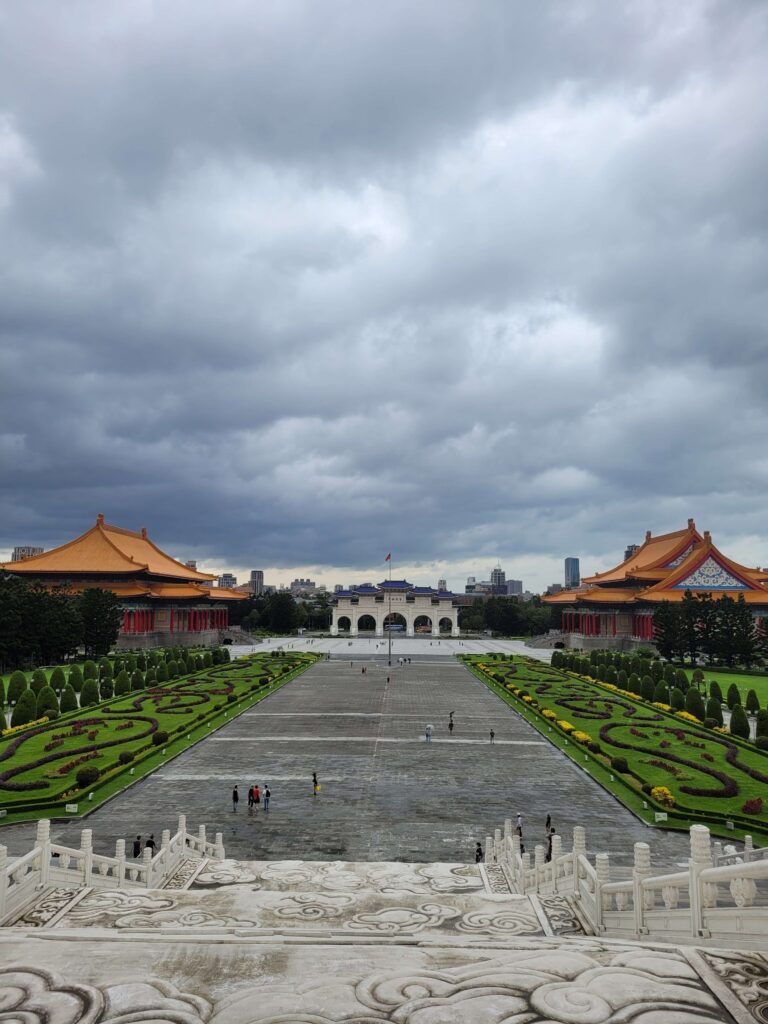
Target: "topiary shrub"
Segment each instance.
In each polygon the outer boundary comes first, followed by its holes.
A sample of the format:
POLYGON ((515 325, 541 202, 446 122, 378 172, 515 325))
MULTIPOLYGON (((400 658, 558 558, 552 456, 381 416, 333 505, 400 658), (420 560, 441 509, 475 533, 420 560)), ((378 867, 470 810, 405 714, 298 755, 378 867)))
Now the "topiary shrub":
POLYGON ((203 655, 203 664, 205 668, 213 667, 213 660, 212 655, 210 651, 206 651, 203 655))
POLYGON ((723 726, 723 715, 721 702, 715 697, 711 697, 707 699, 706 710, 706 719, 713 719, 718 726, 723 726))
POLYGON ((8 689, 8 703, 12 706, 16 704, 21 696, 28 687, 28 683, 26 675, 20 671, 14 671, 10 677, 8 689))
POLYGON ((762 709, 757 712, 756 719, 756 736, 768 736, 768 709, 762 709))
POLYGON ((179 676, 184 676, 188 675, 191 669, 187 662, 183 657, 177 663, 177 670, 179 676))
POLYGON ((764 750, 768 750, 768 736, 763 735, 756 737, 754 742, 757 749, 764 750))
POLYGON ((70 683, 67 683, 61 694, 60 701, 60 712, 65 713, 76 710, 78 707, 77 697, 74 689, 70 683))
POLYGON ((745 707, 748 712, 755 714, 760 710, 760 704, 755 689, 750 689, 747 694, 745 707))
POLYGON ((168 733, 163 730, 159 730, 153 734, 152 739, 153 745, 157 746, 161 746, 168 742, 168 733))
POLYGON ((675 684, 681 691, 684 695, 689 687, 689 682, 688 677, 685 671, 681 669, 678 669, 675 674, 675 684))
POLYGON ((59 711, 59 703, 55 692, 51 686, 46 686, 42 688, 37 696, 36 707, 36 718, 41 718, 47 715, 49 711, 59 711))
POLYGON ((664 667, 663 672, 663 678, 668 685, 673 685, 675 681, 675 674, 676 670, 672 664, 667 663, 664 667))
POLYGON ((702 669, 697 667, 693 670, 692 675, 692 682, 698 686, 704 681, 704 675, 702 669))
POLYGON ((642 696, 642 684, 639 676, 634 672, 629 675, 627 686, 629 691, 638 696, 642 696))
POLYGON ((113 664, 106 657, 99 660, 99 680, 108 679, 112 679, 114 675, 113 664))
MULTIPOLYGON (((2 678, 0 678, 0 711, 4 707, 5 703, 5 689, 4 684, 2 678)), ((0 722, 0 728, 3 726, 0 722)))
POLYGON ((32 674, 30 685, 30 687, 36 696, 44 687, 48 685, 48 680, 45 672, 41 669, 36 669, 32 674))
POLYGON ((144 686, 148 688, 154 685, 156 681, 156 669, 151 666, 147 668, 144 678, 144 686))
POLYGON ((661 680, 656 685, 654 689, 654 702, 659 702, 667 704, 670 703, 668 687, 666 680, 661 680))
POLYGON ((670 695, 670 705, 675 710, 685 710, 685 696, 682 690, 675 685, 670 695))
POLYGON ((741 704, 741 698, 739 690, 735 683, 731 683, 727 691, 726 702, 729 709, 733 709, 736 704, 741 704))
POLYGON ((26 688, 22 693, 14 707, 11 718, 11 727, 25 725, 36 718, 37 708, 37 699, 35 694, 30 688, 26 688))
POLYGON ((94 766, 86 766, 78 770, 76 774, 76 781, 78 789, 83 789, 92 785, 97 781, 100 775, 99 769, 94 766))
POLYGON ((656 682, 663 677, 663 667, 660 661, 654 660, 651 664, 650 670, 650 674, 654 680, 656 682))
POLYGON ((111 677, 105 677, 100 680, 99 689, 100 698, 103 700, 109 700, 114 694, 113 681, 111 677))
POLYGON ((236 702, 237 698, 235 694, 231 693, 227 695, 227 703, 231 704, 236 702))
POLYGON ((722 704, 724 701, 722 691, 720 686, 717 680, 713 680, 710 684, 710 696, 715 698, 722 704))
POLYGON ((87 676, 84 680, 80 696, 80 707, 85 707, 95 705, 99 703, 99 691, 98 684, 95 678, 87 676))
POLYGON ((616 684, 617 678, 617 673, 615 668, 611 665, 606 667, 605 677, 605 681, 611 684, 616 684))
POLYGON ((81 691, 83 683, 83 675, 78 666, 73 666, 69 673, 68 680, 68 684, 71 686, 75 693, 79 693, 81 691))
POLYGON ((136 670, 137 666, 137 660, 136 656, 130 654, 125 657, 123 668, 128 672, 129 676, 136 670))
POLYGON ((697 689, 690 687, 685 696, 686 711, 696 716, 699 720, 703 720, 706 716, 703 699, 701 695, 697 689))
POLYGON ((66 684, 66 679, 65 674, 62 668, 56 667, 51 674, 49 685, 53 689, 56 694, 60 694, 66 684))
POLYGON ((136 669, 142 672, 145 672, 147 668, 147 659, 143 654, 139 654, 136 659, 136 669))
POLYGON ((126 750, 121 752, 118 759, 120 764, 128 764, 134 760, 135 756, 133 751, 126 750))
POLYGON ((131 692, 131 681, 127 669, 122 669, 118 674, 115 680, 114 689, 114 696, 123 696, 131 692))
POLYGON ((166 662, 160 661, 155 671, 156 677, 156 681, 158 684, 167 682, 169 677, 166 662))
POLYGON ((83 679, 94 678, 94 679, 98 677, 98 669, 96 663, 92 660, 86 660, 83 667, 83 679))
POLYGON ((732 735, 745 739, 750 739, 750 731, 749 722, 746 713, 741 704, 737 704, 732 707, 730 724, 729 728, 732 735))
POLYGON ((611 757, 611 768, 618 773, 624 773, 628 772, 628 763, 625 757, 619 756, 611 757))
POLYGON ((722 725, 722 722, 718 723, 718 719, 711 717, 706 717, 703 721, 704 728, 713 729, 719 726, 717 725, 722 725))
POLYGON ((145 681, 144 674, 138 669, 131 675, 130 685, 130 689, 134 691, 143 689, 145 685, 145 681))
POLYGON ((644 700, 652 702, 654 698, 655 684, 653 678, 649 675, 645 675, 641 681, 641 695, 644 700))

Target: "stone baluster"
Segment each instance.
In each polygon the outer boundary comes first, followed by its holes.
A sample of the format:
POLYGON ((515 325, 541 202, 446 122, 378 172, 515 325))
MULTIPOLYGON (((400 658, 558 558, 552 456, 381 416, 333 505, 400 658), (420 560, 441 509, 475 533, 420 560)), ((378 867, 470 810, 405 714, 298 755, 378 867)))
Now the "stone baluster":
POLYGON ((545 848, 540 844, 536 844, 534 852, 535 882, 535 891, 538 892, 540 884, 544 879, 546 871, 545 854, 545 848))
POLYGON ((50 821, 47 819, 42 819, 37 822, 36 840, 35 845, 40 851, 40 885, 47 885, 50 877, 51 847, 50 834, 50 821))
POLYGON ((723 843, 719 841, 714 841, 713 846, 713 860, 716 865, 719 863, 724 853, 723 843))
POLYGON ((695 937, 709 937, 709 933, 704 929, 703 918, 703 911, 706 907, 715 906, 710 894, 704 890, 712 888, 701 883, 699 876, 702 871, 712 866, 711 840, 709 830, 705 825, 693 824, 690 829, 689 892, 689 897, 691 916, 691 934, 695 937))
POLYGON ((503 846, 502 839, 502 831, 498 828, 494 830, 494 862, 497 864, 501 863, 503 846))
POLYGON ((526 852, 521 855, 521 882, 520 889, 523 894, 527 893, 530 888, 529 875, 531 868, 530 853, 526 852))
POLYGON ((202 857, 206 855, 207 838, 206 840, 206 826, 203 824, 198 827, 198 839, 200 847, 200 853, 202 857))
POLYGON ((493 843, 493 838, 490 836, 486 836, 485 845, 485 860, 486 864, 495 864, 495 859, 493 843))
POLYGON ((161 849, 167 849, 170 844, 170 829, 166 829, 162 831, 161 838, 161 849))
POLYGON ((125 865, 126 857, 125 851, 126 849, 126 844, 124 839, 117 839, 115 846, 115 857, 117 861, 117 866, 115 874, 116 882, 118 888, 122 888, 125 881, 126 863, 125 865))
POLYGON ((186 837, 187 833, 186 826, 186 815, 180 814, 178 817, 178 826, 179 848, 182 854, 185 850, 186 846, 186 837))
POLYGON ((142 858, 145 870, 145 882, 146 888, 152 888, 152 866, 151 862, 152 858, 152 853, 151 849, 145 846, 144 850, 142 852, 142 858))
POLYGON ((651 864, 650 849, 648 844, 639 842, 634 844, 634 860, 632 877, 633 883, 633 900, 635 923, 635 931, 638 936, 647 932, 644 922, 644 911, 653 907, 656 896, 652 890, 644 890, 642 884, 643 879, 649 877, 651 873, 651 864))
POLYGON ((596 935, 604 931, 603 918, 603 912, 611 909, 611 895, 603 892, 602 887, 610 882, 610 870, 609 855, 605 853, 598 853, 595 860, 596 876, 595 904, 596 922, 596 935))
POLYGON ((573 879, 573 892, 578 897, 580 893, 579 882, 580 873, 579 858, 586 855, 586 840, 585 829, 581 826, 575 826, 573 830, 573 845, 572 849, 573 865, 572 869, 573 879))
POLYGON ((220 831, 215 834, 215 840, 214 857, 219 860, 225 860, 225 853, 223 841, 223 835, 220 831))
POLYGON ((561 865, 557 862, 562 855, 562 837, 556 834, 552 836, 551 851, 551 875, 555 891, 558 891, 558 874, 561 869, 561 865))
POLYGON ((83 876, 83 886, 90 886, 92 878, 92 864, 93 860, 92 837, 92 829, 84 829, 81 833, 81 844, 83 876))
POLYGON ((516 885, 519 890, 521 885, 520 876, 521 841, 519 836, 514 832, 511 841, 511 855, 510 855, 512 875, 516 885))
POLYGON ((8 882, 7 867, 7 849, 5 845, 0 845, 0 923, 4 920, 6 909, 6 902, 8 882))
POLYGON ((754 849, 752 835, 744 835, 744 861, 748 862, 752 860, 754 856, 754 849))

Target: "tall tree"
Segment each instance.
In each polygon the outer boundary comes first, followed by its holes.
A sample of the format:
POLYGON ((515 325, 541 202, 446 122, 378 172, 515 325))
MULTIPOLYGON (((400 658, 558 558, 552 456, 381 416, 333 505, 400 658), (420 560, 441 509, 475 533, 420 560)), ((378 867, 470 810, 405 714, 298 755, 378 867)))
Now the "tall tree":
POLYGON ((679 607, 663 600, 656 608, 653 615, 654 640, 661 656, 669 660, 682 659, 685 651, 685 640, 679 607))
POLYGON ((746 602, 743 594, 739 594, 733 613, 734 642, 736 659, 742 664, 750 668, 758 654, 758 634, 755 620, 750 607, 746 602))
POLYGON ((699 612, 699 603, 690 590, 685 590, 680 607, 680 626, 684 650, 693 665, 696 661, 698 656, 700 643, 698 626, 699 612))
POLYGON ((87 657, 91 658, 105 655, 116 641, 120 628, 122 617, 118 600, 113 592, 96 588, 90 588, 83 591, 80 601, 80 610, 82 617, 83 640, 87 657))

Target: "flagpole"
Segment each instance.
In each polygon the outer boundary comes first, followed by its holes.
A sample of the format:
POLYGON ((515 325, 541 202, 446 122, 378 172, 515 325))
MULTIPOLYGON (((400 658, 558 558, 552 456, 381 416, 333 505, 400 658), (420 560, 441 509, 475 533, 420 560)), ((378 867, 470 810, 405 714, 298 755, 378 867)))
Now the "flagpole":
MULTIPOLYGON (((392 626, 391 613, 391 585, 388 591, 388 617, 389 621, 388 638, 388 666, 391 667, 392 626)), ((389 558, 389 579, 390 585, 392 580, 392 565, 391 552, 389 558)))

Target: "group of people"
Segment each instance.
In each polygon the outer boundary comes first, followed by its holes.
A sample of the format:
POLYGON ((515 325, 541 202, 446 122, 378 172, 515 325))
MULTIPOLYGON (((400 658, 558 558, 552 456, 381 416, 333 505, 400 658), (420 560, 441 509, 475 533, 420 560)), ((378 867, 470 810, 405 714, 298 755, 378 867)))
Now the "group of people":
MULTIPOLYGON (((547 849, 545 857, 545 862, 550 862, 552 858, 552 844, 553 838, 556 834, 556 830, 552 822, 550 813, 546 816, 545 829, 547 844, 547 849)), ((517 812, 515 829, 520 840, 520 850, 521 854, 525 853, 525 846, 523 840, 523 817, 521 812, 517 812)), ((481 843, 477 841, 475 852, 475 862, 480 863, 484 862, 484 854, 481 843)))
MULTIPOLYGON (((425 728, 425 739, 427 743, 431 742, 432 737, 434 730, 434 724, 427 724, 425 728)), ((454 715, 455 711, 449 712, 448 730, 450 735, 452 735, 455 727, 454 715)), ((489 740, 490 744, 494 744, 495 732, 491 727, 489 734, 489 740)), ((387 681, 389 682, 389 676, 387 681)))
POLYGON ((135 859, 142 855, 143 849, 149 849, 154 858, 156 848, 156 844, 153 833, 149 837, 146 841, 142 842, 142 835, 137 835, 133 842, 132 854, 135 859))
MULTIPOLYGON (((249 787, 247 795, 247 799, 249 811, 258 810, 262 803, 265 811, 268 811, 271 797, 271 790, 265 782, 261 790, 257 783, 249 787)), ((236 783, 232 792, 233 812, 237 811, 240 798, 238 786, 236 783)))

